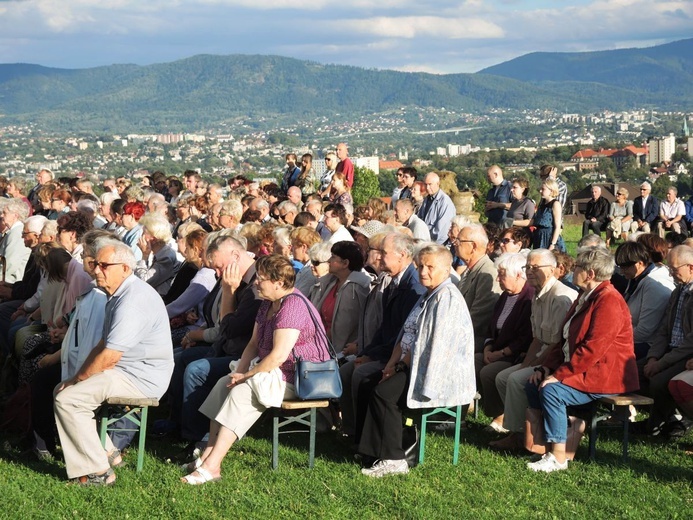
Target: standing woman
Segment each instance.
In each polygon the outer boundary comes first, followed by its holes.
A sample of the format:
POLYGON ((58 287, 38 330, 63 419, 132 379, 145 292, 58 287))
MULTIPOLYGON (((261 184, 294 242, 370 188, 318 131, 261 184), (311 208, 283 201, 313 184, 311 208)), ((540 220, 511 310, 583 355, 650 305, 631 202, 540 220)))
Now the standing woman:
POLYGON ((329 152, 325 157, 326 170, 320 180, 320 185, 318 189, 318 193, 323 200, 328 200, 329 196, 332 178, 334 175, 336 166, 339 162, 335 153, 329 152))
POLYGON ((300 188, 303 195, 309 195, 315 192, 318 181, 314 170, 312 166, 312 155, 309 153, 305 153, 301 158, 301 170, 297 182, 297 186, 300 188))
POLYGON ((529 185, 527 180, 523 178, 516 178, 512 180, 511 191, 512 201, 508 211, 507 218, 505 223, 507 227, 515 226, 520 227, 525 227, 529 226, 531 220, 535 214, 535 205, 533 201, 527 197, 529 189, 529 185))
POLYGON ((540 190, 541 201, 533 218, 530 223, 530 226, 536 226, 533 236, 533 248, 536 249, 542 248, 552 250, 556 249, 563 252, 565 251, 565 245, 561 235, 562 217, 562 207, 560 203, 557 199, 559 192, 559 188, 556 181, 549 178, 542 183, 540 190))

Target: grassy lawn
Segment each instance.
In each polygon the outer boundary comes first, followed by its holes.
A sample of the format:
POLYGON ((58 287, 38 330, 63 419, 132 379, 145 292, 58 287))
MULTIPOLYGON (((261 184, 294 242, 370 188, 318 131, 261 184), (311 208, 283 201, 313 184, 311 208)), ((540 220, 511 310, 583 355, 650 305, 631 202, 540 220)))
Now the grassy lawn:
MULTIPOLYGON (((599 436, 597 463, 587 463, 587 438, 583 439, 576 462, 567 471, 548 475, 531 473, 525 466, 527 457, 497 454, 484 447, 492 437, 481 430, 488 420, 469 420, 469 429, 463 431, 459 465, 452 466, 452 440, 450 435, 428 434, 426 462, 406 475, 373 480, 361 475, 346 444, 331 433, 317 436, 317 458, 314 470, 307 469, 307 436, 297 435, 282 438, 278 471, 271 471, 271 429, 269 420, 257 425, 248 436, 233 448, 223 465, 223 481, 197 488, 177 482, 183 471, 167 460, 183 447, 183 443, 148 438, 144 472, 135 473, 136 452, 132 449, 125 458, 129 466, 116 470, 119 479, 113 488, 82 488, 66 484, 63 463, 25 462, 5 452, 0 459, 1 510, 3 518, 264 518, 499 518, 685 518, 689 518, 693 499, 690 485, 693 478, 693 459, 677 442, 665 443, 637 438, 632 440, 630 466, 621 462, 618 429, 599 436)), ((691 434, 684 441, 693 441, 691 434)))
MULTIPOLYGON (((426 462, 406 475, 375 480, 362 476, 347 444, 333 433, 318 435, 315 469, 307 469, 307 435, 284 436, 281 440, 278 471, 271 470, 271 421, 263 420, 226 456, 222 482, 194 488, 178 482, 183 473, 171 459, 185 446, 181 441, 148 438, 144 472, 135 473, 136 451, 132 450, 124 456, 129 466, 116 470, 119 479, 113 488, 82 488, 66 484, 63 462, 40 462, 21 459, 16 452, 0 450, 0 518, 184 518, 188 519, 245 518, 376 518, 380 519, 401 518, 440 519, 455 518, 634 518, 690 518, 693 505, 693 454, 693 432, 677 443, 639 437, 631 438, 629 465, 621 462, 620 429, 600 431, 596 463, 587 462, 587 437, 568 471, 546 475, 533 473, 526 469, 527 456, 498 454, 486 448, 488 441, 499 437, 482 432, 489 419, 481 416, 479 420, 469 419, 469 428, 462 433, 459 464, 453 467, 451 434, 430 434, 427 438, 426 462)), ((581 232, 578 226, 567 226, 563 234, 572 255, 581 232)), ((155 410, 149 424, 166 413, 163 407, 155 410)))

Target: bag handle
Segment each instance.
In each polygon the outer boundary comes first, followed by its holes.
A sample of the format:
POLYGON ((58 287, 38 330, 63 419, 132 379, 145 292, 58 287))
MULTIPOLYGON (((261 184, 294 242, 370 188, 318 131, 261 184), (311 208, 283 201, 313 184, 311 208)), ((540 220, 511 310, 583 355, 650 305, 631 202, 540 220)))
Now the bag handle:
MULTIPOLYGON (((318 322, 305 296, 300 295, 296 293, 291 293, 285 297, 285 299, 291 296, 295 296, 301 300, 305 304, 314 326, 317 336, 323 340, 329 355, 333 359, 337 359, 337 355, 332 344, 327 335, 322 324, 318 322)), ((297 359, 293 349, 291 350, 295 360, 297 359)))

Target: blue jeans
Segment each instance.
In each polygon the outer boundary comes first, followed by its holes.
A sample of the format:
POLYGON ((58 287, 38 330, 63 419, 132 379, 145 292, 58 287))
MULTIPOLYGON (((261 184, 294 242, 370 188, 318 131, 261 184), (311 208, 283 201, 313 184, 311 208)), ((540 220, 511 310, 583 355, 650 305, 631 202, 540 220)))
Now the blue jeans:
POLYGON ((546 385, 541 389, 536 385, 528 381, 525 386, 529 407, 542 410, 543 414, 546 442, 564 444, 567 439, 567 407, 586 404, 610 394, 584 393, 559 382, 546 385))
POLYGON ((183 438, 194 441, 200 441, 209 430, 209 419, 199 412, 199 408, 206 399, 219 379, 229 374, 229 364, 233 357, 211 357, 199 359, 188 364, 183 377, 183 399, 181 413, 181 434, 183 438))
POLYGON ((174 348, 174 369, 168 391, 170 410, 170 419, 178 425, 182 423, 181 416, 184 397, 183 383, 185 372, 189 364, 200 359, 213 355, 213 350, 211 346, 198 346, 187 349, 174 348))

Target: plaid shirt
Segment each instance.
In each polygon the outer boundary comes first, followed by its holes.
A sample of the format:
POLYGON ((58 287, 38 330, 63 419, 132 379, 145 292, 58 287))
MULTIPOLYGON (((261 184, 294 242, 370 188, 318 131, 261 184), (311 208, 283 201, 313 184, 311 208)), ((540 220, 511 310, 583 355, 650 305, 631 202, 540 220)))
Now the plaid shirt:
POLYGON ((685 295, 693 289, 693 282, 692 282, 685 285, 680 292, 676 308, 676 312, 670 340, 670 347, 673 348, 680 346, 684 339, 684 333, 682 325, 683 302, 685 295))

